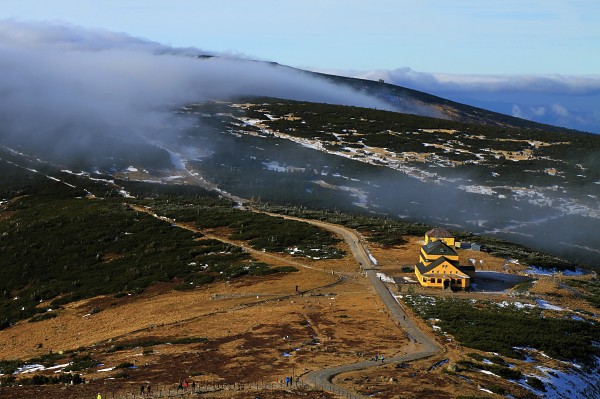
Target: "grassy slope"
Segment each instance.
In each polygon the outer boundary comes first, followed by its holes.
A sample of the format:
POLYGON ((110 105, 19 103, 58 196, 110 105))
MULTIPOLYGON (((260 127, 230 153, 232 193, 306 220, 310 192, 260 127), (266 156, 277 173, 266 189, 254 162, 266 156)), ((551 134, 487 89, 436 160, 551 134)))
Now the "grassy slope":
MULTIPOLYGON (((41 300, 54 299, 52 307, 84 297, 140 291, 152 283, 162 281, 181 281, 188 287, 208 283, 216 279, 228 279, 247 274, 254 275, 293 270, 293 268, 271 268, 255 260, 240 248, 214 240, 200 239, 201 235, 174 227, 147 214, 133 211, 125 202, 130 201, 118 195, 114 187, 50 170, 43 172, 69 180, 71 184, 106 196, 99 199, 87 199, 83 189, 66 185, 37 173, 2 162, 2 199, 13 198, 12 202, 4 205, 0 220, 0 249, 4 255, 0 260, 0 287, 1 327, 5 328, 16 321, 39 314, 34 320, 50 317, 55 314, 37 306, 41 300)), ((154 199, 136 200, 154 205, 166 214, 194 222, 201 227, 227 227, 232 229, 231 239, 248 240, 255 248, 282 251, 292 245, 306 250, 315 249, 323 256, 338 257, 340 253, 334 246, 338 239, 307 224, 261 215, 254 215, 233 208, 231 203, 201 189, 181 186, 150 189, 153 185, 130 183, 128 188, 140 195, 154 195, 154 199)))

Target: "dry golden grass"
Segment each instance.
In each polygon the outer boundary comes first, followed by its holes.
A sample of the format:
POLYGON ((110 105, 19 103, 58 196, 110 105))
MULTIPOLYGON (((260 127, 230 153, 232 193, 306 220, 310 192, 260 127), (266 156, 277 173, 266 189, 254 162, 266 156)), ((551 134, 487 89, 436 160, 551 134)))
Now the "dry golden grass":
MULTIPOLYGON (((55 387, 36 388, 48 399, 74 397, 91 394, 93 390, 130 391, 149 381, 154 385, 173 384, 183 378, 200 383, 278 381, 288 375, 298 376, 316 369, 366 360, 379 352, 387 358, 416 349, 388 316, 381 302, 350 256, 337 260, 317 261, 276 254, 256 252, 252 255, 259 260, 274 265, 296 264, 299 272, 258 277, 247 277, 216 283, 184 292, 172 290, 176 282, 153 285, 142 294, 120 298, 100 297, 68 304, 60 312, 59 317, 34 323, 23 322, 0 332, 0 350, 3 359, 19 358, 26 359, 52 351, 82 350, 103 363, 105 368, 129 361, 139 368, 127 371, 128 379, 108 380, 120 370, 101 372, 90 371, 84 376, 93 383, 66 391, 55 387), (208 342, 180 345, 161 344, 146 348, 141 347, 112 351, 110 347, 154 339, 165 341, 186 338, 206 337, 208 342), (95 307, 101 311, 90 314, 95 307), (283 357, 285 351, 292 356, 283 357)), ((398 396, 438 398, 452 398, 458 393, 478 393, 476 388, 463 389, 463 380, 441 373, 447 365, 430 372, 424 370, 445 357, 452 363, 464 357, 466 349, 441 337, 445 352, 437 357, 412 363, 405 370, 389 365, 341 376, 337 379, 341 384, 365 393, 380 392, 376 397, 384 398, 398 396)), ((391 276, 413 275, 401 271, 403 266, 413 265, 418 258, 421 240, 410 236, 408 244, 395 247, 369 246, 383 272, 391 276)), ((459 251, 461 259, 483 259, 486 269, 501 270, 503 261, 481 252, 459 251)), ((541 280, 533 291, 547 296, 549 292, 559 292, 567 297, 560 285, 551 280, 541 280)), ((31 387, 2 392, 8 398, 16 398, 35 393, 31 387)), ((205 397, 242 397, 238 392, 220 392, 205 397)), ((286 397, 287 393, 270 391, 268 397, 286 397)), ((416 321, 422 328, 431 333, 431 327, 421 320, 416 321)), ((483 383, 487 377, 480 373, 471 377, 483 383)), ((211 231, 215 235, 226 235, 227 231, 211 231)), ((460 293, 465 297, 481 295, 460 293)), ((514 272, 523 267, 516 263, 514 272)), ((415 285, 417 292, 426 291, 415 285)), ((322 392, 319 397, 330 397, 322 392)))
MULTIPOLYGON (((384 272, 394 274, 402 274, 401 270, 403 266, 414 266, 419 260, 420 249, 424 242, 422 237, 403 237, 408 241, 406 244, 390 247, 378 245, 371 245, 370 250, 377 260, 384 272)), ((459 258, 460 264, 464 265, 468 263, 470 259, 475 259, 477 270, 482 270, 504 272, 504 259, 496 257, 485 252, 462 249, 457 251, 459 258)), ((516 273, 521 272, 527 268, 519 263, 508 263, 508 273, 516 273)))
MULTIPOLYGON (((61 310, 59 317, 35 323, 22 322, 0 333, 0 349, 3 358, 29 358, 52 351, 65 351, 83 348, 108 368, 124 362, 131 362, 140 367, 131 373, 130 381, 150 381, 154 384, 171 383, 181 378, 215 382, 256 381, 276 381, 287 375, 299 375, 309 371, 337 364, 360 361, 384 347, 390 356, 407 342, 402 334, 388 317, 368 282, 354 272, 356 267, 349 258, 332 261, 301 261, 313 268, 302 268, 296 273, 259 277, 246 277, 228 282, 222 282, 185 292, 173 291, 174 284, 157 284, 140 295, 121 298, 103 297, 71 303, 61 310), (106 351, 113 345, 155 339, 175 339, 184 337, 207 337, 209 342, 186 345, 155 345, 150 353, 142 355, 143 347, 112 352, 106 351), (340 279, 340 274, 331 272, 349 272, 349 278, 340 279), (100 312, 89 315, 92 308, 99 308, 100 312), (292 357, 282 357, 283 351, 291 353, 292 357)), ((108 372, 86 374, 87 379, 104 379, 119 372, 115 370, 108 372)), ((276 263, 265 254, 264 260, 276 263)))

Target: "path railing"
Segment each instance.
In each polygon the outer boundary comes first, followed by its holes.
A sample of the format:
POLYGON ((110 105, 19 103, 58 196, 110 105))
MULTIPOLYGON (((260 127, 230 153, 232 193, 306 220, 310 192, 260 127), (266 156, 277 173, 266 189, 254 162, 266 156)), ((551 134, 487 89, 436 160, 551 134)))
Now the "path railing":
MULTIPOLYGON (((193 387, 191 383, 185 388, 180 388, 178 384, 162 385, 151 385, 150 391, 147 390, 148 385, 144 384, 144 391, 141 390, 141 384, 137 386, 132 385, 131 388, 123 389, 123 388, 112 390, 110 388, 97 391, 101 394, 101 399, 135 399, 158 398, 192 398, 212 392, 225 391, 254 391, 277 390, 313 390, 311 389, 323 390, 324 387, 310 385, 300 379, 296 379, 295 381, 286 383, 284 379, 276 382, 267 382, 263 381, 248 383, 230 383, 208 382, 197 382, 193 387)), ((341 395, 351 399, 355 399, 346 395, 341 395)), ((90 398, 91 399, 97 399, 97 395, 90 398)))

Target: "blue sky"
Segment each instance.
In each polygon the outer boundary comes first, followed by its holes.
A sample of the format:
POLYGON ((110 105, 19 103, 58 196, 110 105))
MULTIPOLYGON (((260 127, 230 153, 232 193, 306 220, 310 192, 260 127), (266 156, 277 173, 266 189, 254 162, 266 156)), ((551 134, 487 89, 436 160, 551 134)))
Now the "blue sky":
POLYGON ((81 26, 123 32, 174 46, 190 46, 218 52, 228 52, 274 61, 293 66, 360 70, 396 68, 406 66, 418 71, 431 72, 494 74, 599 74, 600 69, 600 3, 596 0, 453 0, 410 0, 229 0, 211 1, 179 0, 86 0, 2 0, 0 17, 39 21, 62 21, 81 26))
POLYGON ((118 32, 175 47, 194 47, 204 51, 278 62, 285 65, 371 79, 383 78, 388 82, 424 91, 457 101, 532 120, 600 133, 600 0, 370 0, 106 0, 1 0, 0 21, 68 24, 78 27, 118 32))

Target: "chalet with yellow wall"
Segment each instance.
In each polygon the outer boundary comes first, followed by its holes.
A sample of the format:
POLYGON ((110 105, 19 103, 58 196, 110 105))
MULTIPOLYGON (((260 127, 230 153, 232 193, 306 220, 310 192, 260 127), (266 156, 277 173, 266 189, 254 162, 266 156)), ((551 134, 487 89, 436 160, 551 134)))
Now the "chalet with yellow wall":
POLYGON ((455 239, 453 235, 449 233, 446 229, 440 228, 435 228, 430 230, 425 233, 425 245, 435 241, 441 241, 452 248, 455 244, 455 239))
POLYGON ((415 275, 422 286, 429 287, 462 289, 466 289, 470 286, 471 280, 474 276, 474 266, 460 266, 458 255, 453 248, 455 241, 453 236, 445 229, 436 228, 427 232, 425 236, 425 245, 421 246, 419 262, 415 268, 415 275))

